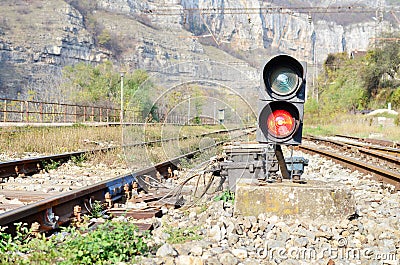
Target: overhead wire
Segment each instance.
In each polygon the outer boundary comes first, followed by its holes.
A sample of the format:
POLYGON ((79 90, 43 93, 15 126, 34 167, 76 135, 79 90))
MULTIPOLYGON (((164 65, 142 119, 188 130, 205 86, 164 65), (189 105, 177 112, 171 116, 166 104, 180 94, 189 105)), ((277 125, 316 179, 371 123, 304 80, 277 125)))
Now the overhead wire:
MULTIPOLYGON (((230 14, 234 15, 247 14, 258 14, 260 11, 260 9, 268 13, 286 13, 293 14, 294 12, 303 13, 321 13, 325 14, 330 13, 372 13, 376 12, 377 8, 373 8, 362 6, 356 6, 352 5, 348 6, 332 6, 332 0, 331 0, 328 6, 302 6, 292 7, 278 6, 256 7, 244 7, 240 8, 228 7, 221 8, 217 7, 203 8, 162 8, 144 9, 140 9, 139 12, 150 15, 180 15, 184 12, 194 13, 200 12, 203 14, 217 14, 223 10, 224 15, 230 14)), ((396 12, 400 12, 400 7, 396 8, 392 6, 391 11, 396 12)))

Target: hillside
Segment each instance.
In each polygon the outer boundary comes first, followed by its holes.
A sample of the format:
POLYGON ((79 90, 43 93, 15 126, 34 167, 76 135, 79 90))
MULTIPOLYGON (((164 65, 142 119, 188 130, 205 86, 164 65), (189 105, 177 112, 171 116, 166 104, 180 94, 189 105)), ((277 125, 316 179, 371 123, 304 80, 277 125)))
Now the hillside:
POLYGON ((389 10, 388 5, 400 6, 397 0, 386 3, 365 1, 320 1, 278 1, 260 2, 255 0, 247 1, 174 1, 122 0, 62 1, 18 0, 11 3, 0 1, 0 97, 25 97, 30 93, 41 99, 63 101, 63 96, 57 88, 62 81, 61 71, 64 66, 80 62, 97 63, 110 59, 124 71, 140 68, 153 73, 153 79, 166 89, 191 80, 207 80, 232 89, 247 97, 252 97, 259 81, 258 68, 268 56, 277 52, 285 52, 309 63, 308 72, 311 77, 329 53, 367 49, 372 39, 380 32, 398 30, 398 24, 393 23, 395 16, 388 12, 382 12, 382 19, 378 22, 372 18, 377 14, 376 10, 389 10), (327 13, 336 6, 364 6, 365 13, 327 13), (215 10, 201 15, 198 10, 215 10), (325 5, 326 11, 314 9, 325 5), (299 11, 298 6, 306 8, 299 11), (237 14, 234 10, 243 10, 237 14))

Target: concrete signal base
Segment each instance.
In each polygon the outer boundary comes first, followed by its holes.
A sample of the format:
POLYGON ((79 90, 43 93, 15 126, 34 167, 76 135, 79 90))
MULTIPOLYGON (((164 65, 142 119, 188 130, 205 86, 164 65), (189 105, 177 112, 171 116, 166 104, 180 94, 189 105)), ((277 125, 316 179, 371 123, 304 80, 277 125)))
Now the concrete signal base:
POLYGON ((243 179, 238 181, 236 185, 235 202, 235 213, 247 216, 257 216, 263 212, 267 217, 274 215, 283 218, 310 218, 314 220, 331 220, 344 219, 355 213, 355 200, 351 190, 347 187, 338 183, 334 183, 310 181, 304 184, 296 183, 286 180, 281 183, 270 183, 261 185, 257 183, 252 183, 243 179))

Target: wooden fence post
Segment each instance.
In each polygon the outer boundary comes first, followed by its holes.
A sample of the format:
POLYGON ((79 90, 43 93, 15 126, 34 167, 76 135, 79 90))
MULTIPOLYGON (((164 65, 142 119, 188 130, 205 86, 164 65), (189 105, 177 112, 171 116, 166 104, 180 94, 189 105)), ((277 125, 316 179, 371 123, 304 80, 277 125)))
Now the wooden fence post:
POLYGON ((74 122, 77 123, 77 107, 75 104, 74 109, 74 122))
POLYGON ((40 102, 39 109, 39 119, 42 124, 43 122, 43 104, 44 103, 40 102))
POLYGON ((24 108, 22 100, 20 103, 20 122, 23 122, 24 118, 23 117, 23 112, 24 108))
POLYGON ((3 121, 6 122, 7 120, 7 100, 4 100, 4 106, 3 117, 3 121))
POLYGON ((94 120, 94 108, 92 105, 91 110, 92 110, 91 113, 91 122, 95 121, 94 120))
POLYGON ((27 101, 25 101, 25 110, 26 122, 29 122, 29 102, 27 101))
POLYGON ((67 105, 62 105, 64 108, 64 123, 66 123, 67 119, 67 105))
POLYGON ((56 105, 52 104, 52 112, 51 110, 52 116, 52 121, 54 124, 55 118, 55 106, 56 105))

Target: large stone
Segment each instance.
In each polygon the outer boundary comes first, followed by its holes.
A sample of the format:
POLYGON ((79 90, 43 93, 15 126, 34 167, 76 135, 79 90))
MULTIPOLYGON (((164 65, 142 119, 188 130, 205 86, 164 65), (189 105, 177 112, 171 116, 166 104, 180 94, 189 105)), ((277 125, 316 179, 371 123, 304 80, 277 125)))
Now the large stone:
POLYGON ((217 242, 221 240, 222 235, 221 234, 221 230, 219 226, 217 225, 213 225, 215 226, 212 226, 210 230, 209 229, 208 234, 209 238, 213 240, 213 241, 217 241, 217 242))
POLYGON ((264 212, 267 217, 275 215, 282 218, 295 218, 304 217, 313 219, 332 220, 344 219, 355 213, 355 200, 352 192, 348 187, 334 183, 330 183, 318 181, 309 181, 305 184, 295 183, 287 181, 280 183, 272 183, 262 186, 255 184, 242 181, 238 181, 236 186, 235 205, 235 213, 247 216, 257 216, 264 212))
POLYGON ((158 257, 176 256, 179 254, 176 251, 170 244, 166 243, 163 245, 157 250, 156 255, 158 257))
POLYGON ((238 262, 237 258, 235 258, 235 256, 233 254, 229 253, 223 253, 222 255, 221 253, 219 260, 222 265, 236 265, 238 262))
POLYGON ((243 248, 237 248, 232 249, 232 254, 238 258, 240 259, 244 259, 247 258, 248 254, 247 250, 243 248))
POLYGON ((204 264, 203 260, 199 257, 189 256, 185 255, 183 256, 179 256, 175 259, 176 263, 176 265, 202 265, 204 264))

